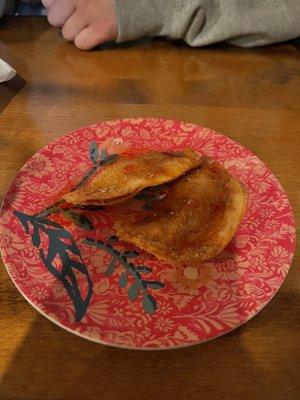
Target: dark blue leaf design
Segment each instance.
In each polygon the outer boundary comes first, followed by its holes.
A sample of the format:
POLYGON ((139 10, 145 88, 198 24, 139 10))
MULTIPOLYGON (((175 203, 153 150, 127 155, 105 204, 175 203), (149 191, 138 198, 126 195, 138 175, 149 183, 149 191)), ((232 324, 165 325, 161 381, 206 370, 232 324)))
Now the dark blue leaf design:
POLYGON ((111 244, 115 243, 119 241, 119 238, 118 237, 114 235, 114 236, 109 237, 107 240, 108 243, 113 243, 111 244))
POLYGON ((132 284, 128 291, 128 298, 133 301, 134 300, 138 297, 140 290, 139 286, 135 283, 136 284, 132 284))
POLYGON ((25 231, 28 235, 29 231, 29 227, 28 222, 27 215, 24 214, 20 212, 16 211, 15 210, 15 215, 16 215, 23 226, 25 230, 25 231))
POLYGON ((39 247, 40 243, 39 229, 37 225, 34 225, 34 230, 32 236, 32 242, 35 247, 39 247))
POLYGON ((127 284, 128 280, 128 275, 127 271, 126 271, 122 273, 119 279, 119 284, 121 288, 125 288, 127 284))
MULTIPOLYGON (((149 281, 142 279, 141 273, 148 273, 152 272, 152 268, 142 265, 136 266, 132 263, 128 262, 127 258, 129 253, 133 251, 124 251, 123 253, 113 248, 111 244, 104 243, 103 241, 92 239, 94 238, 86 238, 84 242, 90 246, 94 246, 112 255, 112 259, 111 263, 113 262, 121 264, 125 269, 120 278, 119 279, 119 284, 122 288, 126 287, 128 283, 128 279, 130 276, 134 279, 134 283, 132 283, 128 291, 128 299, 134 300, 141 292, 143 295, 143 306, 146 312, 152 313, 156 310, 157 306, 156 302, 153 296, 147 292, 149 282, 149 286, 153 289, 159 289, 164 287, 164 284, 157 281, 149 281)), ((138 252, 132 252, 135 254, 138 252)))
POLYGON ((75 313, 75 320, 80 321, 85 314, 91 299, 93 291, 93 284, 83 260, 79 249, 70 233, 64 229, 61 225, 40 217, 27 215, 19 212, 14 212, 24 227, 26 232, 29 233, 29 224, 33 227, 32 242, 35 247, 39 248, 41 241, 41 234, 47 235, 48 239, 48 248, 46 252, 41 248, 39 249, 40 257, 48 271, 61 281, 68 293, 74 305, 75 313), (81 295, 74 269, 78 271, 85 276, 88 286, 88 293, 84 296, 81 295), (61 265, 60 269, 56 267, 58 260, 61 265), (68 244, 61 240, 62 238, 67 239, 68 244))
POLYGON ((94 141, 93 140, 90 144, 89 150, 89 154, 90 158, 95 165, 97 164, 99 156, 99 152, 97 143, 94 141))
POLYGON ((152 272, 152 268, 151 268, 147 266, 141 265, 142 266, 137 266, 136 270, 137 268, 137 272, 138 271, 142 273, 146 273, 147 274, 152 272))
MULTIPOLYGON (((79 321, 84 315, 86 311, 93 293, 93 284, 82 259, 80 251, 71 234, 59 224, 46 218, 53 213, 63 211, 60 207, 64 201, 60 200, 40 213, 32 216, 16 211, 15 214, 23 226, 26 233, 30 234, 30 224, 34 233, 31 234, 32 242, 35 247, 39 248, 41 243, 41 234, 48 235, 48 248, 46 252, 40 248, 40 256, 46 268, 62 282, 74 304, 76 321, 79 321), (88 283, 88 292, 86 296, 82 297, 79 290, 74 269, 85 275, 88 283), (58 257, 62 265, 61 271, 56 268, 54 260, 57 262, 58 257), (79 257, 79 261, 75 260, 74 256, 79 257), (73 258, 69 255, 73 253, 73 258)), ((113 162, 119 157, 115 154, 109 155, 106 150, 102 151, 100 155, 97 143, 93 141, 89 147, 89 155, 93 165, 74 189, 82 187, 90 178, 98 168, 105 164, 113 162)), ((79 227, 89 230, 93 230, 93 226, 90 220, 84 215, 69 211, 69 216, 73 217, 79 227)), ((95 209, 106 209, 101 206, 90 206, 95 209)))
POLYGON ((41 218, 45 218, 51 214, 52 214, 60 210, 59 205, 60 205, 62 201, 58 201, 56 204, 52 205, 51 206, 46 208, 43 212, 42 212, 37 215, 41 218))
POLYGON ((143 309, 144 309, 146 313, 152 314, 156 311, 157 307, 157 305, 156 301, 152 295, 148 294, 149 295, 144 296, 143 303, 143 309))
POLYGON ((75 189, 77 189, 85 185, 85 184, 91 177, 97 169, 97 167, 95 166, 89 170, 81 181, 76 185, 75 189))
POLYGON ((119 156, 117 155, 111 155, 109 156, 105 159, 102 161, 102 165, 107 165, 112 163, 116 161, 119 156))
POLYGON ((139 256, 139 253, 135 251, 124 251, 123 254, 125 256, 128 258, 134 258, 139 256))
POLYGON ((88 219, 88 217, 82 214, 74 212, 75 211, 69 210, 67 211, 63 211, 63 213, 66 217, 71 219, 78 227, 86 230, 93 231, 94 229, 92 222, 88 219))
POLYGON ((103 149, 100 153, 100 161, 104 162, 108 159, 109 155, 106 149, 103 149))
POLYGON ((146 285, 148 287, 154 289, 159 289, 164 287, 164 284, 158 281, 143 281, 146 285))
POLYGON ((78 218, 79 226, 86 230, 93 231, 94 229, 92 222, 87 218, 87 216, 80 214, 78 218))
POLYGON ((114 273, 116 266, 116 260, 114 259, 112 259, 107 268, 105 272, 105 275, 108 276, 112 275, 114 273))

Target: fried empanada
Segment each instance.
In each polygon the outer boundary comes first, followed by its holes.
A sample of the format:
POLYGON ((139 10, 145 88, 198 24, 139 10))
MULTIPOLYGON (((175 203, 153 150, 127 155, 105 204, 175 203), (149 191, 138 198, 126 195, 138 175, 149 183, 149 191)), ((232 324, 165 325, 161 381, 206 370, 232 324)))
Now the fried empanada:
POLYGON ((153 203, 149 212, 142 211, 129 214, 124 212, 123 217, 119 217, 116 226, 117 235, 123 240, 133 244, 155 255, 160 258, 175 264, 196 266, 220 253, 232 239, 245 213, 247 201, 247 193, 241 184, 235 179, 218 163, 208 159, 202 166, 180 178, 163 189, 165 197, 160 201, 153 203))
POLYGON ((202 162, 202 158, 193 150, 187 149, 183 151, 173 152, 150 152, 134 156, 120 156, 114 163, 104 166, 95 174, 90 179, 84 187, 69 193, 61 197, 67 202, 78 205, 105 205, 118 203, 132 197, 145 188, 159 185, 174 180, 191 169, 198 167, 202 162))

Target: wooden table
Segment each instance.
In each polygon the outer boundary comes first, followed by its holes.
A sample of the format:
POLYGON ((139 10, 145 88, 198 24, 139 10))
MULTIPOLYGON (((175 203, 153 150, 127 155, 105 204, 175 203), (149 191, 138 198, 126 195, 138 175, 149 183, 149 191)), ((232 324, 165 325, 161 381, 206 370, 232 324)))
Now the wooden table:
MULTIPOLYGON (((0 22, 0 55, 18 70, 20 76, 12 82, 0 86, 0 143, 1 195, 5 192, 14 175, 27 159, 43 146, 61 135, 81 126, 99 121, 121 117, 160 116, 198 123, 225 134, 249 148, 265 161, 278 177, 292 202, 298 223, 300 222, 300 130, 300 73, 299 50, 295 45, 288 44, 250 50, 219 46, 203 49, 191 49, 181 44, 146 40, 131 45, 113 46, 87 53, 81 52, 63 40, 56 29, 49 27, 45 19, 33 18, 11 18, 0 22)), ((192 348, 165 352, 142 352, 119 350, 91 343, 62 330, 37 313, 19 294, 3 268, 0 272, 1 306, 0 329, 0 365, 2 376, 0 398, 4 400, 20 399, 25 400, 145 399, 179 400, 222 399, 297 400, 300 395, 299 363, 300 359, 300 314, 299 303, 300 279, 299 270, 299 245, 293 265, 283 286, 268 306, 248 324, 221 338, 192 348)))

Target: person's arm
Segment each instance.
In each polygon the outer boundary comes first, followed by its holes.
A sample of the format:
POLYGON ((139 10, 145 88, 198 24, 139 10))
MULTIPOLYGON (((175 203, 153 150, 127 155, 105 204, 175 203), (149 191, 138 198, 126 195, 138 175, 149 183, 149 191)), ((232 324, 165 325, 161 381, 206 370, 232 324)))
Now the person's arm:
POLYGON ((164 36, 174 39, 182 39, 192 46, 203 46, 215 43, 225 41, 237 46, 250 47, 265 45, 272 43, 286 41, 300 36, 300 0, 115 0, 118 23, 118 42, 135 39, 144 36, 164 36))

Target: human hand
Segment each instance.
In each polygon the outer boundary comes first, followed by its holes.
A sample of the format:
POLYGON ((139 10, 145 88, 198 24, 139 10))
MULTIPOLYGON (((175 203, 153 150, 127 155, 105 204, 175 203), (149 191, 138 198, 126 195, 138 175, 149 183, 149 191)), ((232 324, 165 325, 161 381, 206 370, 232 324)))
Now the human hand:
POLYGON ((116 39, 118 34, 117 27, 117 19, 115 10, 113 0, 42 0, 43 5, 48 11, 48 20, 51 25, 62 28, 62 34, 65 39, 69 41, 73 41, 78 48, 82 50, 89 50, 102 43, 116 39))

